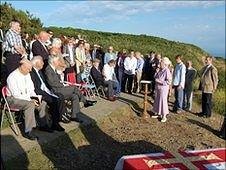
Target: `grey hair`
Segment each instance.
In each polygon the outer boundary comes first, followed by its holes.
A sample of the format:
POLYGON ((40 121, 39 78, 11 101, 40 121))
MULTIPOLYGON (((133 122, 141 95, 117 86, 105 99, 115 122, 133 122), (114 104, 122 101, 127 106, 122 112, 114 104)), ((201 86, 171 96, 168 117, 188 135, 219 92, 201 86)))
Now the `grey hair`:
POLYGON ((32 65, 34 66, 38 61, 43 60, 41 56, 39 54, 38 56, 34 56, 31 60, 32 65))
POLYGON ((162 62, 166 65, 168 66, 171 65, 171 62, 168 57, 164 57, 163 59, 162 57, 162 62))
POLYGON ((50 55, 48 61, 49 64, 51 64, 55 61, 60 60, 61 56, 59 55, 50 55))
POLYGON ((18 21, 14 20, 9 23, 10 29, 14 24, 19 23, 21 22, 18 21))
POLYGON ((52 45, 52 47, 60 45, 58 46, 60 46, 62 42, 61 39, 57 38, 53 38, 52 45))

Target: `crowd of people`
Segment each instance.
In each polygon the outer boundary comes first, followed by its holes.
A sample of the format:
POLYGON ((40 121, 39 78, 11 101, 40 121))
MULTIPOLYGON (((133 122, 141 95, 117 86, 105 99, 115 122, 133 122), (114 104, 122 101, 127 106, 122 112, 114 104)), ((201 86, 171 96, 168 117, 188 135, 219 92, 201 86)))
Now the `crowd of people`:
MULTIPOLYGON (((36 123, 34 111, 38 109, 40 120, 39 129, 43 131, 52 132, 55 130, 64 132, 64 128, 58 122, 68 123, 71 121, 82 122, 78 116, 80 109, 80 102, 84 103, 84 107, 94 106, 97 101, 87 100, 86 96, 81 91, 76 85, 72 85, 68 77, 69 74, 74 76, 75 83, 83 83, 83 74, 88 74, 93 80, 97 89, 103 88, 107 91, 106 99, 113 102, 119 97, 121 92, 131 94, 136 93, 140 93, 142 89, 140 82, 142 80, 150 80, 151 84, 150 89, 151 95, 154 99, 152 114, 152 118, 160 118, 161 122, 165 122, 169 113, 168 102, 168 98, 174 88, 175 99, 173 111, 179 114, 186 110, 192 110, 193 83, 197 72, 192 66, 192 62, 188 61, 184 64, 182 55, 175 55, 176 66, 174 67, 169 59, 152 50, 145 58, 140 52, 132 50, 128 51, 125 49, 119 52, 114 52, 113 46, 109 46, 106 53, 100 45, 96 44, 91 45, 79 36, 77 38, 64 36, 56 37, 51 30, 46 31, 42 31, 30 38, 28 33, 21 34, 21 29, 19 21, 14 20, 10 23, 10 27, 6 34, 1 36, 2 52, 6 69, 5 75, 6 81, 2 80, 2 84, 7 86, 10 93, 7 98, 9 104, 14 106, 24 111, 25 119, 25 137, 32 140, 38 139, 32 129, 36 127, 36 123), (72 109, 71 113, 67 113, 66 104, 67 100, 71 101, 72 109), (52 122, 50 127, 47 118, 50 112, 52 122)), ((210 117, 211 115, 212 93, 216 90, 218 81, 217 70, 212 63, 214 59, 210 56, 206 56, 206 64, 202 69, 201 73, 200 90, 202 90, 202 111, 201 116, 210 117)))

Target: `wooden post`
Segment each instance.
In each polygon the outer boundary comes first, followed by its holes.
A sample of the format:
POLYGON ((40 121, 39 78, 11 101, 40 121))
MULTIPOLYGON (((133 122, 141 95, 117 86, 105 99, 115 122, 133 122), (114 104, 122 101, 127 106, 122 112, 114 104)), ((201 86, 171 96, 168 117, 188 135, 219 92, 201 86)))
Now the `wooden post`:
POLYGON ((150 82, 152 81, 146 81, 142 80, 141 83, 143 83, 145 85, 144 98, 143 108, 144 108, 143 112, 142 117, 146 119, 146 118, 150 117, 149 116, 147 112, 147 105, 148 99, 147 101, 148 88, 148 84, 152 83, 150 82))

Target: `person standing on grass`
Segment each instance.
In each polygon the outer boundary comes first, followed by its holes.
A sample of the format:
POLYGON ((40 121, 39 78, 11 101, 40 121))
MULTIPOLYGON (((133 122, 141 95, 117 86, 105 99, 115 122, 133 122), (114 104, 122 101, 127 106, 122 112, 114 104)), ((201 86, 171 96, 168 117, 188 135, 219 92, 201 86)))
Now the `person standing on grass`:
POLYGON ((137 60, 137 64, 134 80, 134 90, 133 88, 134 93, 140 93, 141 88, 140 83, 142 76, 143 71, 144 61, 143 57, 142 57, 140 52, 136 52, 135 55, 135 56, 137 60))
POLYGON ((206 118, 211 117, 212 113, 211 109, 212 107, 212 95, 217 88, 218 82, 218 72, 216 68, 217 67, 214 67, 212 63, 213 61, 213 57, 211 56, 206 56, 205 60, 205 64, 206 64, 201 70, 201 76, 200 87, 202 91, 202 111, 199 116, 208 117, 206 118))
POLYGON ((166 122, 167 118, 165 117, 169 114, 168 103, 168 98, 169 88, 172 78, 172 77, 171 73, 168 67, 171 63, 169 59, 166 57, 165 57, 161 60, 160 65, 160 70, 156 73, 154 77, 155 79, 155 96, 154 103, 152 111, 155 114, 151 117, 153 118, 157 118, 159 117, 161 118, 161 122, 166 122))
POLYGON ((173 84, 175 96, 175 100, 174 104, 173 111, 177 113, 182 113, 183 109, 183 100, 184 92, 185 80, 186 68, 182 61, 182 55, 177 55, 175 58, 177 63, 174 71, 173 80, 173 84))
POLYGON ((20 62, 24 56, 25 57, 27 55, 22 43, 21 34, 20 36, 21 31, 20 22, 16 20, 14 20, 10 22, 10 28, 7 32, 3 43, 4 56, 6 59, 5 63, 7 70, 7 75, 8 75, 15 70, 20 66, 20 62))
POLYGON ((125 58, 124 65, 124 78, 122 82, 122 92, 125 92, 125 87, 127 83, 127 89, 129 94, 132 94, 132 89, 134 77, 136 68, 137 68, 137 60, 134 55, 134 51, 133 50, 131 51, 129 56, 125 58), (128 79, 128 83, 127 81, 128 79))
POLYGON ((104 58, 104 66, 106 63, 107 65, 110 60, 115 60, 116 62, 117 56, 114 52, 113 53, 114 49, 113 46, 109 46, 108 50, 109 51, 105 53, 104 58))
POLYGON ((186 110, 191 111, 192 107, 193 91, 193 82, 196 76, 196 72, 198 72, 192 67, 192 63, 191 61, 187 61, 186 65, 187 69, 186 68, 185 82, 184 95, 183 108, 186 110))

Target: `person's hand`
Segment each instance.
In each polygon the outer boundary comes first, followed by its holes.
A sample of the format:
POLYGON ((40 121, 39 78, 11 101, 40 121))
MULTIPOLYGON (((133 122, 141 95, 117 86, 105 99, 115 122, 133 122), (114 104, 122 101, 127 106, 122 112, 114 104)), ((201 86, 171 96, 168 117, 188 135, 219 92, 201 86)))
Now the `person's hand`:
POLYGON ((182 86, 180 85, 176 88, 181 89, 182 89, 182 86))
POLYGON ((72 67, 76 64, 73 62, 70 63, 71 67, 72 67))
POLYGON ((34 106, 39 106, 39 104, 37 100, 33 99, 32 98, 32 102, 36 105, 34 106))
POLYGON ((162 81, 158 79, 156 79, 155 82, 161 84, 162 84, 162 81))
POLYGON ((159 68, 156 68, 156 72, 159 72, 159 68))

